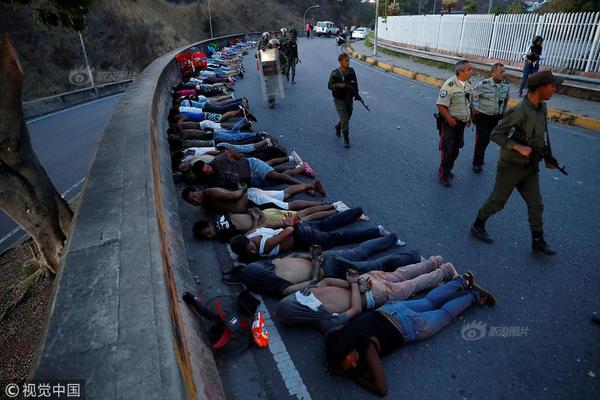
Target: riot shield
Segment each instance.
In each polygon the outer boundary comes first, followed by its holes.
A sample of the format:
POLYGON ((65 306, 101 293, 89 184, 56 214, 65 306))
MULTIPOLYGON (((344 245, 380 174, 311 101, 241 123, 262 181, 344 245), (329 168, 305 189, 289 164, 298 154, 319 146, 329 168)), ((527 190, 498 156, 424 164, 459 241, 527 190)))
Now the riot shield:
POLYGON ((275 48, 258 51, 259 67, 261 86, 264 98, 271 104, 276 98, 284 98, 283 84, 281 77, 281 70, 279 62, 279 50, 275 48))

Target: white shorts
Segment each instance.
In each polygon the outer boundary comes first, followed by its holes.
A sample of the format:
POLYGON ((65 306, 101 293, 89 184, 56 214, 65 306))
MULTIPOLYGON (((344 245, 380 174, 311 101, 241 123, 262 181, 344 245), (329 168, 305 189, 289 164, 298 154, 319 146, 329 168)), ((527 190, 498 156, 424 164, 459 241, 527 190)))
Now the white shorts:
POLYGON ((247 195, 248 199, 258 206, 269 204, 272 204, 284 210, 289 210, 289 204, 284 201, 284 191, 267 191, 256 188, 248 188, 247 195))

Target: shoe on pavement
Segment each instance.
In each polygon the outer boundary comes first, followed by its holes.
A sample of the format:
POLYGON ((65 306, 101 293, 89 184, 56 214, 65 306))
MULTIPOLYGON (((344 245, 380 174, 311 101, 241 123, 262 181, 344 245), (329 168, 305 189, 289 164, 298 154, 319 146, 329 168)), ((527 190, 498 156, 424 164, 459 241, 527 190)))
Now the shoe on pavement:
POLYGON ((462 276, 467 281, 468 285, 468 289, 474 290, 478 293, 480 297, 479 304, 483 305, 492 306, 496 305, 496 299, 494 295, 489 291, 483 288, 479 285, 475 283, 475 274, 469 271, 462 276))
POLYGON ((452 185, 450 181, 445 179, 440 178, 439 181, 440 185, 441 185, 448 188, 452 187, 452 185))
POLYGON ((316 172, 312 169, 309 163, 305 162, 304 162, 300 164, 306 174, 311 177, 315 177, 316 176, 316 172))
POLYGON ((493 240, 489 235, 485 228, 481 228, 477 227, 473 224, 472 224, 470 229, 471 233, 472 236, 477 239, 486 243, 493 243, 493 240))
POLYGON ((346 211, 350 209, 343 201, 338 201, 331 204, 338 212, 342 212, 346 211))
POLYGON ((557 254, 557 251, 551 249, 545 240, 543 238, 541 239, 533 240, 532 243, 532 250, 537 254, 547 255, 549 256, 557 254))
POLYGON ((301 164, 303 161, 297 152, 294 150, 295 151, 292 151, 291 155, 294 159, 294 162, 297 164, 301 164))

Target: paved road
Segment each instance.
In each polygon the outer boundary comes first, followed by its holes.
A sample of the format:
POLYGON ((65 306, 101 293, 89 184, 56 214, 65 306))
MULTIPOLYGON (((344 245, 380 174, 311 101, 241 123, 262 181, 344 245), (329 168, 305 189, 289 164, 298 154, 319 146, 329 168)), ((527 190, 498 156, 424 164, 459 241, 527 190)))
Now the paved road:
MULTIPOLYGON (((525 206, 517 194, 511 199, 505 210, 490 221, 487 227, 497 243, 488 246, 469 237, 468 226, 492 188, 498 151, 494 144, 490 148, 484 175, 472 174, 470 167, 474 138, 472 129, 466 132, 466 143, 455 168, 455 186, 449 190, 437 184, 438 138, 432 115, 438 90, 417 82, 397 77, 353 61, 363 98, 372 106, 369 114, 357 102, 351 125, 352 150, 344 149, 332 130, 336 119, 330 95, 326 88, 329 71, 337 66, 337 52, 332 39, 301 40, 297 85, 286 85, 286 98, 270 111, 262 98, 252 56, 246 57, 247 77, 236 86, 236 94, 247 96, 259 121, 257 128, 271 133, 310 162, 324 183, 330 200, 342 199, 351 206, 362 206, 371 218, 370 224, 382 224, 408 242, 408 247, 421 249, 425 255, 441 254, 461 271, 474 270, 480 282, 496 294, 499 302, 494 309, 474 308, 436 336, 423 343, 408 345, 383 360, 391 399, 480 398, 484 393, 488 399, 524 398, 533 399, 593 399, 600 388, 600 328, 589 321, 594 312, 600 312, 600 253, 597 248, 600 241, 600 178, 599 173, 600 135, 581 129, 551 124, 553 148, 570 173, 568 177, 544 169, 540 177, 545 204, 546 230, 549 241, 560 253, 551 259, 532 256, 525 206), (460 333, 467 323, 508 329, 509 337, 487 337, 467 342, 460 333)), ((282 375, 289 385, 304 386, 312 399, 361 399, 376 398, 349 380, 330 376, 325 370, 322 337, 311 329, 292 329, 276 324, 292 362, 283 362, 278 371, 269 350, 255 348, 237 357, 218 358, 229 399, 289 397, 282 375)), ((228 291, 218 284, 214 264, 224 262, 222 245, 191 243, 189 228, 195 216, 188 207, 183 210, 189 248, 194 252, 193 264, 209 283, 202 293, 212 295, 228 291)), ((267 300, 268 309, 272 312, 276 301, 267 300)))
MULTIPOLYGON (((31 120, 27 123, 33 147, 42 165, 46 170, 57 189, 61 193, 68 199, 72 198, 78 192, 96 148, 97 143, 120 97, 120 94, 83 104, 31 120)), ((0 212, 0 253, 10 247, 13 243, 23 236, 24 232, 9 218, 4 213, 0 212)))

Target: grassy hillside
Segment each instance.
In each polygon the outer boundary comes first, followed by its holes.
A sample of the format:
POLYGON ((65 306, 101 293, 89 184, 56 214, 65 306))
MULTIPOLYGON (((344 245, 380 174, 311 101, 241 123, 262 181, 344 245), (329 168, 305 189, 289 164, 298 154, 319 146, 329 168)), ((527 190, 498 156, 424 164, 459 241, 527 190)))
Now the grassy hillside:
MULTIPOLYGON (((95 78, 99 84, 134 76, 155 58, 177 47, 209 37, 208 10, 208 1, 182 0, 98 0, 87 18, 87 27, 82 33, 95 78)), ((83 88, 74 77, 85 66, 78 33, 60 29, 46 30, 35 22, 32 16, 36 1, 32 1, 29 5, 0 6, 0 32, 8 34, 16 48, 25 73, 25 85, 24 100, 32 99, 72 90, 83 88)), ((232 33, 271 30, 275 30, 292 22, 300 32, 304 12, 309 5, 320 4, 321 8, 311 10, 307 17, 314 22, 319 19, 333 20, 340 25, 362 24, 368 21, 372 7, 357 0, 292 0, 212 0, 213 35, 218 36, 232 33)))

